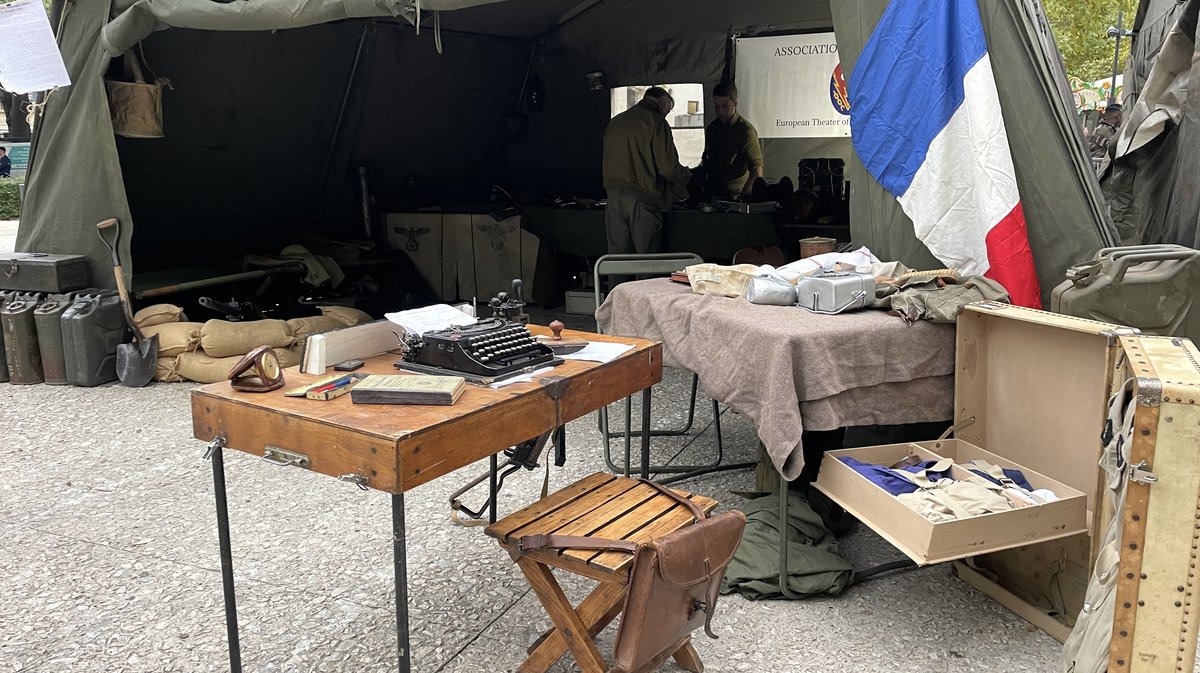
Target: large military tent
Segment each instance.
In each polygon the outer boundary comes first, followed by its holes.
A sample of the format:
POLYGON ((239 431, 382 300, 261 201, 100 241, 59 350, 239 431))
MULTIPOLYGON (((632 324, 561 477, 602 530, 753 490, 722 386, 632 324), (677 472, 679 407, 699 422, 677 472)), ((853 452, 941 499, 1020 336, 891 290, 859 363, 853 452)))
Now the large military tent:
MULTIPOLYGON (((600 138, 610 113, 608 92, 589 89, 584 73, 602 71, 609 86, 698 81, 707 87, 738 71, 732 37, 835 30, 843 66, 851 77, 855 60, 888 0, 760 0, 749 4, 715 0, 303 0, 256 0, 222 3, 205 0, 113 0, 97 3, 67 2, 60 40, 73 85, 50 95, 36 137, 17 249, 90 254, 97 279, 104 279, 108 258, 93 230, 95 221, 114 215, 129 223, 123 244, 135 270, 163 268, 276 247, 299 229, 346 237, 361 236, 355 166, 372 165, 382 208, 404 190, 408 175, 437 186, 442 202, 482 201, 490 184, 600 196, 600 138), (120 54, 137 48, 156 76, 170 78, 173 88, 165 93, 166 137, 152 140, 113 137, 103 79, 119 75, 120 54), (526 103, 531 75, 544 87, 544 105, 533 111, 526 103)), ((1067 267, 1116 242, 1070 106, 1057 51, 1036 0, 980 2, 1042 287, 1047 294, 1067 267)), ((798 158, 840 156, 848 159, 854 242, 917 267, 941 266, 918 241, 894 199, 864 174, 846 140, 765 140, 768 178, 794 174, 798 158)), ((896 109, 899 118, 920 116, 921 110, 896 109)))

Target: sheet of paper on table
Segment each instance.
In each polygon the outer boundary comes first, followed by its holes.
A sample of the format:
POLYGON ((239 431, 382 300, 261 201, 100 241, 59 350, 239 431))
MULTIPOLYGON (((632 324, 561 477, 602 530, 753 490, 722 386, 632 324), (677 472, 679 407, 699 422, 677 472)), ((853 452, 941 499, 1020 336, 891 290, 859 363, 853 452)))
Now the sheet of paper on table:
POLYGON ((592 361, 602 363, 610 362, 626 352, 634 348, 633 344, 591 341, 585 348, 573 353, 557 356, 565 360, 575 360, 592 361))
POLYGON ((384 314, 388 320, 403 327, 408 331, 419 336, 428 331, 446 329, 453 326, 459 326, 475 324, 477 319, 459 309, 446 304, 436 304, 428 306, 384 314))
POLYGON ((512 384, 531 381, 536 376, 540 376, 552 372, 554 368, 551 366, 547 366, 533 371, 527 374, 506 379, 489 384, 489 388, 501 388, 512 384))

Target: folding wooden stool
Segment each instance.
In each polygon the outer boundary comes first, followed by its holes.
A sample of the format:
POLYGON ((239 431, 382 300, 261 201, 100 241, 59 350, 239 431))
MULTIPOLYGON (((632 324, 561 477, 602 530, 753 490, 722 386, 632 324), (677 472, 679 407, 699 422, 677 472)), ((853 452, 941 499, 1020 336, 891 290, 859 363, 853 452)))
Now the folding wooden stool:
MULTIPOLYGON (((641 481, 597 472, 489 526, 485 532, 496 539, 515 559, 555 626, 529 646, 529 656, 519 669, 520 673, 544 673, 569 650, 583 673, 606 673, 610 668, 593 640, 622 610, 635 556, 627 551, 569 548, 518 549, 519 540, 535 535, 578 536, 643 543, 686 528, 697 520, 691 510, 672 497, 641 481), (574 609, 553 575, 555 567, 597 580, 600 584, 574 609)), ((672 657, 685 670, 702 673, 703 666, 688 634, 635 670, 650 672, 672 657)), ((675 490, 708 514, 719 504, 710 498, 675 490)))

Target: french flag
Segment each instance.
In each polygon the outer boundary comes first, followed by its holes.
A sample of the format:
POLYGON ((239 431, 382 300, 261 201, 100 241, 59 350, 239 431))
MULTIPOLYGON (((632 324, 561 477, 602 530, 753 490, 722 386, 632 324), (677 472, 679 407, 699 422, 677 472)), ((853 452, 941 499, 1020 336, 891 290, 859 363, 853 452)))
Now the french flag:
POLYGON ((917 236, 939 260, 965 276, 984 275, 1006 287, 1015 305, 1041 308, 1040 290, 986 41, 976 0, 892 0, 864 47, 849 82, 852 144, 869 173, 894 196, 913 222, 917 236))

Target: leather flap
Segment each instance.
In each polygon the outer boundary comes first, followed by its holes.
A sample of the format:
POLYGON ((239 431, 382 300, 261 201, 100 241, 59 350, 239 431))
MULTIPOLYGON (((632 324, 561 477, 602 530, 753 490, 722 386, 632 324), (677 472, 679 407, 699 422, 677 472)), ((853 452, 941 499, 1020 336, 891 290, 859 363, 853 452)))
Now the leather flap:
POLYGON ((729 563, 740 542, 746 519, 741 511, 730 511, 704 520, 654 540, 651 544, 658 552, 659 571, 664 580, 677 587, 687 587, 706 582, 714 574, 721 573, 729 563))

